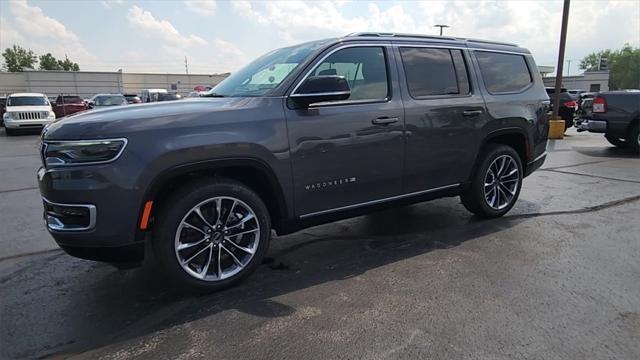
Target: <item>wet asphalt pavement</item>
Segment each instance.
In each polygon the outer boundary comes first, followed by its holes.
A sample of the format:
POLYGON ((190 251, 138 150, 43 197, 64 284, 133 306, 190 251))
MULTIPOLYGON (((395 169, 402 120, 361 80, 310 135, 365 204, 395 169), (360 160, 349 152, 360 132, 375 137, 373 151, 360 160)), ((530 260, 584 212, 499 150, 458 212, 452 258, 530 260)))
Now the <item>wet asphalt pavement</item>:
POLYGON ((385 211, 301 231, 272 241, 268 262, 241 285, 212 295, 180 294, 149 268, 122 271, 105 264, 75 259, 59 251, 44 229, 35 178, 38 161, 34 135, 6 138, 0 130, 0 279, 0 358, 69 357, 119 359, 137 358, 293 359, 476 358, 489 359, 640 359, 640 157, 611 147, 600 135, 570 133, 570 137, 549 143, 549 157, 542 170, 526 179, 517 205, 506 217, 483 222, 468 214, 455 197, 385 211))

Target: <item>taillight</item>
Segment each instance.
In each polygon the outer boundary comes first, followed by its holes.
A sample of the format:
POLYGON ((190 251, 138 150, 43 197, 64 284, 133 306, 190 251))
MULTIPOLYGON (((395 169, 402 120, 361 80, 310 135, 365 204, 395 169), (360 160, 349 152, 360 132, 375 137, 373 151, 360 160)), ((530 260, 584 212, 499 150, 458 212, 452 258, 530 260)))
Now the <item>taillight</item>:
POLYGON ((595 113, 605 113, 607 110, 607 106, 605 98, 598 96, 596 96, 593 100, 592 112, 595 113))
POLYGON ((572 108, 576 109, 577 107, 577 102, 575 101, 566 101, 568 102, 564 102, 563 104, 565 107, 572 108))

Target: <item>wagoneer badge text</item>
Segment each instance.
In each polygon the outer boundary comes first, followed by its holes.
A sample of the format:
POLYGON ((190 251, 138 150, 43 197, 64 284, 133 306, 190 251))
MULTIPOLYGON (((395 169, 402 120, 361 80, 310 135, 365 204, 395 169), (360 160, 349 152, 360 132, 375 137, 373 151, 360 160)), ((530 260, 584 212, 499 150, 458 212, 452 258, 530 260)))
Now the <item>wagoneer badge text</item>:
POLYGON ((309 184, 305 185, 305 190, 320 190, 322 189, 356 182, 356 177, 352 177, 348 178, 344 178, 333 180, 320 182, 312 184, 309 184))

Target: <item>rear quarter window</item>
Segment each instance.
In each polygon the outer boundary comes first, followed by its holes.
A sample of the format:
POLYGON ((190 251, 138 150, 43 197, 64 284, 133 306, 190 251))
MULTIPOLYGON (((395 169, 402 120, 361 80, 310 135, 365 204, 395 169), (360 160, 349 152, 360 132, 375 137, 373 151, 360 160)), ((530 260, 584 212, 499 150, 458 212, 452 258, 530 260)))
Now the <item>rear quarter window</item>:
POLYGON ((510 93, 523 91, 527 87, 532 84, 533 80, 525 59, 523 55, 500 53, 480 51, 475 52, 486 89, 491 93, 510 93))

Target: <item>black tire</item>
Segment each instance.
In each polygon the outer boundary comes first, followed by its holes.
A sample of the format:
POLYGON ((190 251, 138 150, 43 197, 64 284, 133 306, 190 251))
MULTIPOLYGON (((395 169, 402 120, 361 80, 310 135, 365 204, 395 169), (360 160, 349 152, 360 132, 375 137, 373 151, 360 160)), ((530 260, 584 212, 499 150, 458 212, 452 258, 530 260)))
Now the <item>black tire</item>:
MULTIPOLYGON (((269 245, 271 234, 271 227, 270 218, 267 208, 259 196, 247 186, 233 180, 220 178, 214 179, 208 179, 189 183, 175 192, 164 201, 156 220, 152 245, 158 265, 163 269, 176 284, 198 291, 217 291, 236 284, 251 273, 260 265, 269 245), (232 198, 249 207, 254 212, 256 221, 250 220, 254 226, 259 228, 259 234, 252 240, 258 242, 252 256, 242 268, 236 273, 229 277, 212 280, 206 280, 197 278, 181 265, 178 257, 181 250, 177 250, 177 238, 182 236, 185 226, 178 235, 178 229, 185 219, 191 221, 194 207, 208 200, 224 196, 224 201, 228 201, 232 198)), ((212 251, 220 251, 229 263, 233 264, 231 256, 221 251, 226 248, 222 245, 223 239, 229 240, 214 226, 210 228, 203 226, 204 230, 213 230, 212 239, 208 241, 212 251), (213 244, 213 236, 215 232, 219 232, 219 246, 213 244)), ((217 263, 209 271, 203 270, 205 262, 215 262, 214 255, 209 255, 208 261, 203 258, 201 270, 205 277, 212 271, 217 271, 217 263)), ((248 255, 237 248, 232 248, 227 241, 226 246, 239 257, 248 255)), ((213 224, 217 215, 210 213, 208 221, 213 224)), ((209 211, 214 211, 216 203, 212 203, 214 207, 209 211)), ((236 206, 235 200, 230 207, 236 206)), ((210 276, 219 277, 219 273, 210 276)), ((199 250, 194 245, 195 253, 199 250)), ((202 206, 210 206, 211 202, 202 206)), ((191 257, 190 253, 184 257, 191 257)))
POLYGON ((623 148, 627 148, 628 143, 623 139, 621 139, 605 135, 605 137, 609 143, 617 147, 623 148))
POLYGON ((640 152, 640 122, 636 122, 635 126, 633 127, 626 140, 626 141, 628 148, 632 149, 637 152, 640 152))
MULTIPOLYGON (((466 209, 482 218, 494 218, 503 216, 511 209, 517 200, 521 189, 523 176, 523 167, 518 153, 510 146, 498 144, 489 144, 483 153, 479 163, 468 187, 460 196, 462 203, 466 209), (490 200, 485 199, 485 180, 489 175, 489 169, 497 159, 510 159, 514 162, 508 164, 513 166, 518 173, 506 178, 507 172, 499 176, 505 177, 505 185, 514 188, 500 188, 500 193, 495 187, 493 191, 504 195, 507 200, 504 207, 494 208, 489 204, 490 200), (510 190, 514 194, 505 193, 510 190), (513 183, 516 178, 517 182, 513 183)), ((500 202, 499 196, 495 201, 500 202)))
POLYGON ((5 127, 5 130, 6 136, 12 136, 16 134, 16 131, 13 129, 12 129, 5 127))

